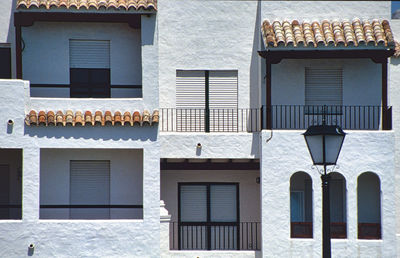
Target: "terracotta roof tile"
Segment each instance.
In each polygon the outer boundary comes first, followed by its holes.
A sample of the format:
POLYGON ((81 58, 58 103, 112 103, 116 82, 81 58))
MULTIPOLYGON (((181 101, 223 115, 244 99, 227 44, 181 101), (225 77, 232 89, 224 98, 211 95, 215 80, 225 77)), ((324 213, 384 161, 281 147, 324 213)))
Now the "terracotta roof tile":
POLYGON ((42 110, 38 112, 31 110, 26 116, 25 123, 30 126, 37 126, 35 125, 44 126, 119 126, 117 125, 130 126, 138 125, 140 126, 157 124, 159 121, 159 110, 154 110, 152 115, 148 110, 144 110, 142 114, 138 111, 133 112, 132 117, 129 111, 124 112, 124 115, 119 111, 114 112, 114 114, 110 111, 96 111, 93 116, 91 111, 86 111, 84 112, 68 110, 64 113, 60 110, 56 112, 50 110, 47 113, 42 110))
POLYGON ((93 8, 97 9, 101 8, 112 9, 110 8, 127 10, 131 9, 140 10, 138 9, 153 10, 151 9, 157 10, 157 0, 17 0, 17 8, 38 8, 43 7, 47 9, 54 8, 64 8, 68 9, 73 8, 79 9, 81 8, 86 9, 93 8))
POLYGON ((282 21, 272 21, 265 20, 262 25, 262 32, 265 46, 268 48, 281 47, 309 47, 330 46, 335 47, 346 46, 394 46, 393 34, 388 21, 375 19, 371 21, 367 20, 362 21, 357 18, 351 21, 347 20, 335 20, 331 21, 325 20, 321 22, 315 21, 311 23, 307 21, 300 22, 296 20, 290 22, 286 20, 282 21))

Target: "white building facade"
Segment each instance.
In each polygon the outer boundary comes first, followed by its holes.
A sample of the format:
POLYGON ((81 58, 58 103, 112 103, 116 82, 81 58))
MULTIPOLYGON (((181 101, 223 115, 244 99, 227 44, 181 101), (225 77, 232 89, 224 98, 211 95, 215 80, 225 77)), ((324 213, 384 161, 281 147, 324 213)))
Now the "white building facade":
POLYGON ((340 125, 347 134, 336 166, 331 169, 331 239, 333 257, 397 257, 400 244, 399 164, 398 123, 400 72, 396 39, 400 32, 400 21, 391 18, 391 2, 259 1, 181 1, 177 0, 117 1, 58 1, 8 0, 0 5, 0 48, 1 60, 0 99, 0 257, 40 256, 48 257, 320 257, 322 253, 322 194, 319 168, 314 167, 302 135, 309 125, 320 124, 325 116, 327 123, 340 125))

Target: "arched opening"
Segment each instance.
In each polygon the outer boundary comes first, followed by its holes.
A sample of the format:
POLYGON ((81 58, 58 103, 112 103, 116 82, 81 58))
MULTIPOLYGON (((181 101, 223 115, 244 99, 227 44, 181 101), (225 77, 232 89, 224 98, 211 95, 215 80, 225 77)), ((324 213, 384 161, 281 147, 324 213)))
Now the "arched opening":
POLYGON ((313 238, 312 213, 312 179, 307 173, 303 172, 297 172, 291 176, 290 183, 290 190, 291 230, 291 238, 313 238))
POLYGON ((380 186, 380 181, 379 177, 375 174, 371 172, 365 172, 358 177, 357 195, 358 217, 358 239, 381 239, 381 209, 380 186))
POLYGON ((331 238, 347 238, 347 223, 346 206, 347 208, 346 201, 346 181, 342 174, 335 172, 330 173, 331 177, 330 184, 330 211, 331 233, 331 238))

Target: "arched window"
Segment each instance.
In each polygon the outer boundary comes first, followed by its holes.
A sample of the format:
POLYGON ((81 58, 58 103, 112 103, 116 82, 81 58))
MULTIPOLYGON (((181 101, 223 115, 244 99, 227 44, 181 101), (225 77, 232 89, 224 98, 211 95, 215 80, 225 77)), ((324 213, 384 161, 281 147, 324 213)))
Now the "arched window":
POLYGON ((342 174, 335 172, 330 173, 331 177, 330 184, 330 210, 331 232, 331 238, 347 238, 347 231, 346 206, 347 208, 346 201, 346 181, 342 174))
POLYGON ((379 177, 375 174, 371 172, 367 172, 362 174, 358 177, 357 198, 358 210, 358 239, 381 239, 381 208, 380 185, 380 181, 379 177))
POLYGON ((307 173, 303 172, 297 172, 291 176, 290 183, 290 193, 291 227, 291 238, 313 238, 312 213, 312 179, 307 173))

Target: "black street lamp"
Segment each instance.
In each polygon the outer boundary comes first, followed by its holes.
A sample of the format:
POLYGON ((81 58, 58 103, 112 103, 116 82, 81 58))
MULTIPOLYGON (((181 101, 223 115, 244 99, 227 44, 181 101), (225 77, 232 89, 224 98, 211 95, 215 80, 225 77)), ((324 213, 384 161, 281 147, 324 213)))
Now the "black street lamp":
POLYGON ((325 119, 323 119, 323 125, 310 126, 304 134, 303 134, 314 165, 322 165, 324 168, 324 172, 321 176, 323 197, 322 213, 323 217, 323 258, 331 258, 330 225, 330 201, 329 190, 330 176, 326 169, 327 165, 336 165, 337 160, 346 134, 339 126, 325 125, 325 119))

